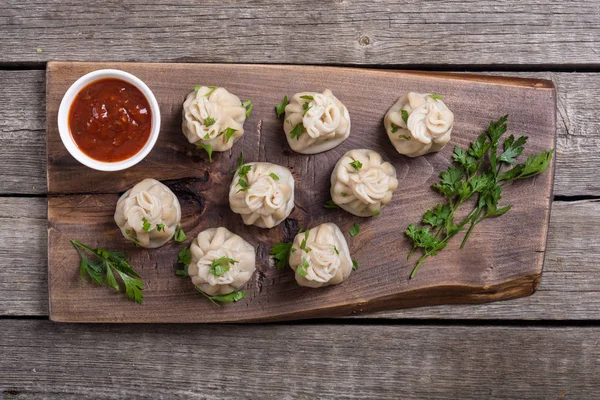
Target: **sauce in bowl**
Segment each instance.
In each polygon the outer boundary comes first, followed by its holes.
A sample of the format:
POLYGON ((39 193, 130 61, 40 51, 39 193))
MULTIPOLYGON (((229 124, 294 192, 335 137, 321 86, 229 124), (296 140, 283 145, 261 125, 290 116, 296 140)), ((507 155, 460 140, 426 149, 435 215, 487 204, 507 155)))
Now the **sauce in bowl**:
POLYGON ((109 78, 95 81, 86 86, 77 93, 69 110, 68 120, 69 130, 74 141, 83 153, 96 160, 104 162, 116 162, 125 160, 135 155, 144 147, 150 136, 152 128, 152 111, 148 100, 138 88, 131 84, 120 79, 109 78))

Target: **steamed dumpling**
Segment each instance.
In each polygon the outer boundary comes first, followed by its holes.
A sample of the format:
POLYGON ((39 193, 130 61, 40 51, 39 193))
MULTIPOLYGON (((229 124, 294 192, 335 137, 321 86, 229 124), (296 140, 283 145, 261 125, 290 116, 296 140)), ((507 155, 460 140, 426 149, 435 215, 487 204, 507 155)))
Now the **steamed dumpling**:
POLYGON ((144 179, 122 195, 117 203, 114 218, 124 237, 143 247, 154 248, 161 246, 172 238, 181 219, 181 209, 178 199, 168 187, 154 179, 144 179))
POLYGON ((337 163, 331 175, 331 195, 333 202, 343 209, 357 216, 366 217, 378 215, 382 207, 390 202, 393 192, 398 186, 395 168, 389 163, 383 161, 381 155, 374 151, 366 149, 358 149, 347 152, 337 163))
POLYGON ((232 211, 241 215, 245 225, 253 225, 263 228, 271 228, 277 225, 287 218, 294 207, 294 181, 293 177, 287 168, 275 164, 263 162, 246 163, 237 170, 231 183, 229 195, 230 206, 232 211))
POLYGON ((391 142, 399 153, 413 158, 427 153, 440 151, 450 140, 454 119, 454 115, 437 95, 410 92, 399 98, 386 114, 384 120, 384 125, 391 142))
POLYGON ((253 246, 237 235, 222 227, 205 230, 199 233, 190 246, 192 257, 191 263, 188 267, 188 273, 194 285, 209 295, 225 295, 238 290, 248 282, 255 270, 255 250, 253 246))
POLYGON ((202 86, 187 96, 183 105, 183 120, 182 129, 189 142, 196 145, 207 144, 211 146, 212 150, 222 152, 230 149, 233 145, 244 133, 243 125, 246 119, 246 109, 242 104, 239 98, 222 87, 212 87, 202 86))
POLYGON ((315 288, 338 284, 349 277, 353 266, 346 240, 338 226, 332 223, 324 223, 305 232, 297 234, 294 240, 289 262, 290 266, 295 272, 295 278, 299 285, 315 288))
POLYGON ((317 92, 304 92, 295 94, 290 102, 285 108, 284 130, 290 147, 296 152, 306 154, 314 154, 329 150, 341 144, 350 134, 350 118, 347 108, 334 96, 330 90, 326 89, 322 94, 317 92))

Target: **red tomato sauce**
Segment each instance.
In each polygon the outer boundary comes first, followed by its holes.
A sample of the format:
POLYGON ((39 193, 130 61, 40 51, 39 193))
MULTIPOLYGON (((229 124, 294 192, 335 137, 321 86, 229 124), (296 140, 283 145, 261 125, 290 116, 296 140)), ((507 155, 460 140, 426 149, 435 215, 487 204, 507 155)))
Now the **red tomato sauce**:
POLYGON ((119 79, 103 79, 91 83, 80 91, 76 96, 69 110, 69 126, 72 137, 79 148, 87 155, 96 160, 106 162, 116 162, 128 159, 140 151, 149 139, 152 126, 152 112, 148 101, 141 91, 131 84, 119 79))

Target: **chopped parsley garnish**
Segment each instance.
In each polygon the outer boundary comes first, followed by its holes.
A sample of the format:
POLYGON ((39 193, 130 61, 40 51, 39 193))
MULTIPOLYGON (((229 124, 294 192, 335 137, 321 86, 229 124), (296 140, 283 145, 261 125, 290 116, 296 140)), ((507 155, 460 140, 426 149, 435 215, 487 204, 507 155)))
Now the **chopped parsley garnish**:
POLYGON ((299 265, 298 266, 297 271, 300 275, 304 277, 307 276, 307 271, 310 266, 306 258, 302 258, 302 263, 299 265))
POLYGON ((357 270, 359 269, 358 262, 356 260, 352 260, 353 267, 351 268, 356 271, 357 270))
POLYGON ((308 102, 302 104, 303 113, 302 115, 304 116, 312 106, 310 106, 308 102))
POLYGON ((188 265, 191 263, 191 251, 189 247, 185 247, 180 250, 180 251, 178 255, 178 262, 179 264, 188 265))
POLYGON ((239 261, 226 257, 221 257, 217 259, 212 261, 210 266, 209 273, 217 277, 222 275, 230 270, 230 264, 233 265, 239 261))
POLYGON ((210 127, 212 125, 216 122, 212 117, 208 116, 204 119, 204 124, 206 127, 210 127))
MULTIPOLYGON (((408 111, 404 109, 401 110, 401 114, 402 120, 406 123, 404 124, 408 124, 408 120, 409 116, 408 111)), ((393 132, 394 134, 394 131, 393 132)))
POLYGON ((144 216, 142 219, 143 224, 142 229, 147 232, 149 232, 151 228, 152 225, 148 221, 144 216))
POLYGON ((304 96, 300 96, 300 98, 312 101, 313 99, 314 101, 314 97, 310 95, 302 95, 304 96))
POLYGON ((180 224, 179 224, 176 229, 176 231, 174 237, 174 241, 180 243, 185 241, 186 239, 187 241, 187 237, 185 233, 180 224))
POLYGON ((354 162, 348 163, 357 171, 358 171, 362 168, 363 164, 358 160, 352 161, 354 162))
POLYGON ((430 97, 436 100, 440 101, 442 100, 442 96, 438 94, 432 93, 433 94, 429 94, 429 98, 430 97))
POLYGON ((391 123, 391 131, 392 133, 396 133, 400 128, 399 126, 393 123, 391 123))
POLYGON ((411 137, 410 137, 406 135, 399 135, 399 138, 402 139, 407 140, 411 140, 411 137))
POLYGON ((243 101, 242 105, 245 109, 246 107, 246 117, 249 118, 253 109, 253 105, 251 100, 248 100, 244 102, 243 101))
POLYGON ((376 210, 374 210, 372 214, 374 216, 379 216, 380 214, 380 210, 378 209, 376 210))
POLYGON ((128 237, 133 241, 136 247, 140 245, 140 242, 138 238, 132 235, 131 229, 126 229, 125 232, 128 237))
POLYGON ((339 251, 335 245, 333 247, 334 251, 336 254, 337 255, 341 254, 339 252, 339 251))
POLYGON ((164 232, 165 229, 165 225, 161 223, 156 225, 156 228, 158 232, 164 232))
POLYGON ((210 89, 212 89, 204 95, 207 97, 210 97, 211 94, 212 96, 212 94, 217 88, 217 86, 205 86, 210 89))
POLYGON ((249 185, 245 179, 240 178, 237 184, 242 188, 235 193, 238 193, 242 191, 246 191, 249 189, 249 185))
POLYGON ((293 243, 278 242, 271 248, 270 253, 275 258, 275 264, 277 269, 283 269, 288 264, 290 256, 292 252, 296 251, 296 249, 292 247, 293 243))
POLYGON ((289 103, 289 101, 287 95, 285 95, 283 99, 282 103, 276 105, 275 108, 276 114, 278 118, 282 116, 285 112, 285 108, 289 103))
POLYGON ((207 143, 201 143, 197 145, 197 149, 204 149, 208 155, 209 159, 209 162, 212 163, 212 154, 213 150, 211 145, 207 143))
POLYGON ((196 290, 204 296, 208 298, 215 306, 220 307, 220 303, 231 303, 239 301, 243 299, 246 295, 246 291, 242 290, 234 292, 224 295, 209 295, 196 286, 194 286, 196 290))
POLYGON ((270 173, 269 176, 273 179, 277 181, 281 179, 279 177, 278 175, 274 173, 270 173))
POLYGON ((305 233, 305 234, 300 246, 300 249, 307 253, 311 251, 311 250, 307 245, 307 241, 309 237, 309 231, 308 229, 305 233))
POLYGON ((334 201, 330 199, 324 204, 324 208, 329 209, 338 209, 339 207, 334 201))
POLYGON ((297 139, 298 141, 300 137, 304 131, 304 127, 302 122, 299 122, 290 132, 290 137, 293 139, 297 139))
POLYGON ((360 226, 356 223, 355 222, 349 232, 349 233, 352 237, 356 236, 360 231, 360 226))
POLYGON ((227 129, 221 132, 220 133, 219 135, 225 134, 226 140, 225 142, 228 143, 231 138, 236 131, 237 133, 237 129, 229 128, 227 128, 227 129))

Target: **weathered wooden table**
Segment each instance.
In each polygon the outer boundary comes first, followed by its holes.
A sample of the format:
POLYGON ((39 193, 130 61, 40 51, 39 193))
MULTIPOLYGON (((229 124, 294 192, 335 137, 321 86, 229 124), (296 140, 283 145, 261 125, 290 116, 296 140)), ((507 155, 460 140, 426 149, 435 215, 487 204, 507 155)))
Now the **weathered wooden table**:
POLYGON ((600 392, 600 315, 600 257, 600 104, 600 4, 597 0, 551 1, 393 1, 339 0, 294 2, 217 0, 60 2, 3 0, 0 4, 0 324, 0 399, 161 398, 330 398, 597 399, 600 392), (555 193, 544 275, 538 292, 529 298, 477 306, 446 306, 381 313, 353 318, 264 325, 75 325, 48 322, 46 262, 45 62, 49 60, 278 63, 347 65, 407 69, 463 71, 553 79, 558 93, 558 139, 555 193))

